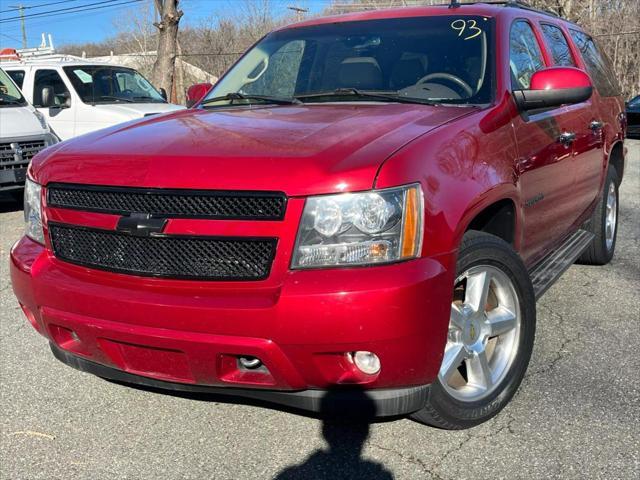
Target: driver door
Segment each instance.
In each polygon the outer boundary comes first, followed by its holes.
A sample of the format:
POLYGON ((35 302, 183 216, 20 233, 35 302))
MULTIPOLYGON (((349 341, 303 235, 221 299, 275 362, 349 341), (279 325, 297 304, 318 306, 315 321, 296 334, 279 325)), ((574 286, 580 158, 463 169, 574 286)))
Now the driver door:
POLYGON ((71 93, 58 72, 53 69, 39 69, 35 71, 33 85, 33 104, 35 108, 45 116, 49 125, 61 140, 65 140, 75 136, 75 110, 72 105, 71 93), (45 107, 42 102, 42 90, 47 87, 52 88, 54 93, 54 98, 55 104, 49 107, 45 107))
MULTIPOLYGON (((576 106, 570 106, 523 114, 516 117, 513 122, 518 148, 516 170, 519 175, 523 216, 524 236, 522 243, 521 254, 526 263, 530 263, 543 255, 568 233, 578 214, 578 204, 573 200, 571 192, 574 182, 573 141, 570 134, 574 129, 576 106)), ((531 24, 525 20, 516 20, 512 26, 510 37, 510 64, 513 90, 528 89, 533 73, 546 67, 541 49, 531 24)))

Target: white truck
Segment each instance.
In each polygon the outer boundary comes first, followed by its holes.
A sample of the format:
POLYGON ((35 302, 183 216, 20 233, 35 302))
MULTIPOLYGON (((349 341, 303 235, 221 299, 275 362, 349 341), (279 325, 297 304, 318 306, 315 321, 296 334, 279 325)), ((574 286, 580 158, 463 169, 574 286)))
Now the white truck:
POLYGON ((96 62, 74 56, 57 54, 20 58, 18 53, 15 58, 1 61, 0 65, 12 78, 22 91, 27 99, 42 113, 53 130, 60 139, 64 140, 96 130, 141 117, 183 109, 186 107, 167 103, 166 93, 156 90, 147 79, 134 69, 96 62))
POLYGON ((44 148, 58 142, 58 138, 52 133, 44 116, 35 109, 24 97, 19 89, 6 73, 0 68, 0 192, 6 191, 20 195, 24 186, 26 173, 29 162, 34 155, 44 148))

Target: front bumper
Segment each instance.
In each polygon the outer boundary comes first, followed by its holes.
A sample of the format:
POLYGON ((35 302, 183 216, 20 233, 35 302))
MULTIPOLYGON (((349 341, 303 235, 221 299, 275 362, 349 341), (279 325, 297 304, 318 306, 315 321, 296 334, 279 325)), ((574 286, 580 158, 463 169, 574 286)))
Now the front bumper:
POLYGON ((423 405, 428 385, 437 377, 446 338, 454 263, 454 254, 377 267, 289 272, 277 285, 254 282, 198 282, 149 279, 88 269, 58 261, 48 250, 25 237, 11 251, 11 274, 14 291, 31 324, 50 341, 57 357, 67 364, 108 378, 164 388, 194 391, 224 391, 238 396, 271 401, 317 412, 327 391, 333 392, 334 387, 357 386, 376 406, 377 415, 396 415, 419 409, 423 405), (368 350, 378 354, 383 368, 377 375, 365 375, 350 362, 346 352, 368 350), (258 357, 266 367, 258 371, 241 369, 238 356, 258 357))
POLYGON ((8 170, 0 170, 0 191, 8 191, 19 190, 24 189, 24 187, 27 171, 26 165, 25 167, 8 170))
POLYGON ((2 147, 0 154, 0 191, 13 191, 23 189, 30 160, 38 153, 47 146, 47 138, 40 135, 34 136, 6 138, 0 139, 0 143, 2 147))
POLYGON ((322 414, 348 414, 367 417, 386 417, 410 414, 422 408, 426 403, 429 390, 429 385, 403 388, 365 390, 353 387, 327 390, 314 389, 299 391, 287 391, 218 387, 168 382, 129 373, 102 365, 71 354, 51 343, 51 349, 55 357, 62 362, 78 370, 96 375, 100 377, 120 382, 170 391, 219 395, 226 395, 276 404, 286 407, 322 414))

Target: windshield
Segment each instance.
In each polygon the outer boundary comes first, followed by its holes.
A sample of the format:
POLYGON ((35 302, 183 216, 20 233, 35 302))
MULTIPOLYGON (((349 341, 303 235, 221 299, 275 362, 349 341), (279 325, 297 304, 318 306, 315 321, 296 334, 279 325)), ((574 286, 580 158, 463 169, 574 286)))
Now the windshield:
POLYGON ((403 101, 414 99, 419 103, 485 104, 491 102, 493 94, 492 76, 494 67, 488 52, 493 52, 493 20, 487 17, 469 16, 432 16, 335 23, 287 29, 269 34, 245 55, 222 79, 203 101, 208 105, 240 105, 257 101, 250 96, 264 96, 282 98, 298 98, 304 102, 367 101, 385 101, 379 96, 355 95, 362 92, 373 92, 385 95, 387 101, 393 101, 392 96, 401 97, 403 101), (238 100, 238 96, 206 102, 230 94, 238 93, 247 98, 238 100))
POLYGON ((628 106, 633 108, 640 107, 640 96, 636 96, 635 98, 630 101, 629 100, 628 106))
POLYGON ((140 74, 135 70, 123 67, 101 66, 82 66, 63 67, 74 88, 83 102, 92 104, 135 103, 166 103, 158 91, 140 74))
POLYGON ((4 70, 0 69, 0 107, 25 106, 28 104, 17 87, 9 77, 4 70))

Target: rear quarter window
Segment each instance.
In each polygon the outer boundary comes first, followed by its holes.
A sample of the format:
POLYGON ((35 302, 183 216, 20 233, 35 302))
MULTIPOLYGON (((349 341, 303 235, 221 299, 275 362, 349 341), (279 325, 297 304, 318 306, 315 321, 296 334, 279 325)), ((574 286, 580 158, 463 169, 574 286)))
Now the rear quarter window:
POLYGON ((614 73, 610 60, 599 49, 592 37, 583 32, 575 30, 570 30, 571 37, 580 53, 595 86, 601 96, 606 97, 616 96, 620 95, 621 90, 614 73))

